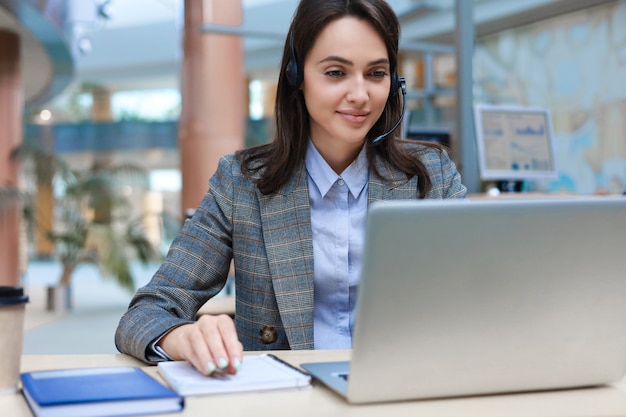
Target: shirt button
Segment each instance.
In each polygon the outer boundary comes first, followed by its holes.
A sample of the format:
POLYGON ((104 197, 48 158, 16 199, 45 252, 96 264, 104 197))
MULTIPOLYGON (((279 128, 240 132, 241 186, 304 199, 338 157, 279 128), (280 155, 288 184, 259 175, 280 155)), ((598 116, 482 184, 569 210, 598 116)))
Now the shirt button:
POLYGON ((342 187, 346 184, 345 183, 343 179, 339 179, 338 182, 337 182, 340 187, 342 187))

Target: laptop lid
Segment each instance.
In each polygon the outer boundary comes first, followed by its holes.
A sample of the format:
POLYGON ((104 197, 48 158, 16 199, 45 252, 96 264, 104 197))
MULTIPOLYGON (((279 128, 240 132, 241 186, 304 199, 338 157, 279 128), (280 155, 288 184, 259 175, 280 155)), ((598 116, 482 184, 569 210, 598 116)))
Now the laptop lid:
POLYGON ((626 247, 626 198, 574 198, 494 201, 393 201, 373 203, 369 211, 349 377, 344 385, 348 401, 356 403, 456 396, 575 387, 602 384, 620 379, 626 371, 626 275, 623 263, 626 247))

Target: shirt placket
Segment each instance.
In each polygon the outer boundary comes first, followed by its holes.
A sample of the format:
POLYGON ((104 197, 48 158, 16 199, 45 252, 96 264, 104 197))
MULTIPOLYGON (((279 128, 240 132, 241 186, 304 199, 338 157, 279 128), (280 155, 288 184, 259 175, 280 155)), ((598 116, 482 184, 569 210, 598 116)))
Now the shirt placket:
POLYGON ((335 236, 337 249, 335 269, 336 290, 338 295, 335 309, 336 325, 337 333, 345 336, 349 336, 350 323, 349 286, 349 251, 350 229, 349 207, 348 196, 349 190, 347 185, 343 179, 339 178, 336 182, 333 187, 336 191, 335 202, 337 206, 337 217, 335 221, 336 232, 335 236))

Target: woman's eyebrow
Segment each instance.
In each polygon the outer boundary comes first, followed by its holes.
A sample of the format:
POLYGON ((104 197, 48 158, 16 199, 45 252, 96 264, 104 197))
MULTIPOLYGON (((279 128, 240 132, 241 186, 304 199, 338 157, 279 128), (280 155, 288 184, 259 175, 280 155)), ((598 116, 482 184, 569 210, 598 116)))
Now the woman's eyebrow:
POLYGON ((382 58, 377 60, 376 60, 369 63, 369 66, 382 65, 389 65, 390 63, 388 59, 386 58, 382 58))
POLYGON ((341 63, 347 65, 353 65, 353 62, 344 58, 337 56, 329 56, 319 61, 319 63, 332 62, 336 62, 341 63))
MULTIPOLYGON (((351 61, 347 59, 337 56, 333 56, 331 55, 319 61, 319 63, 332 62, 337 62, 342 64, 351 66, 355 64, 351 61)), ((389 65, 389 60, 386 58, 382 58, 368 63, 368 66, 383 65, 389 65)))

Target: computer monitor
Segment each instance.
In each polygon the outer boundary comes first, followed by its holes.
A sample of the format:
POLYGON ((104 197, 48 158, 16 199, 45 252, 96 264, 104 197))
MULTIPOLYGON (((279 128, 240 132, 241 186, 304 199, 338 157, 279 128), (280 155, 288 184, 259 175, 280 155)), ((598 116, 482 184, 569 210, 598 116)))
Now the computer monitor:
POLYGON ((479 160, 480 177, 484 180, 494 180, 508 183, 534 179, 552 179, 558 176, 555 154, 555 147, 550 112, 545 108, 476 104, 474 109, 476 136, 479 160))

